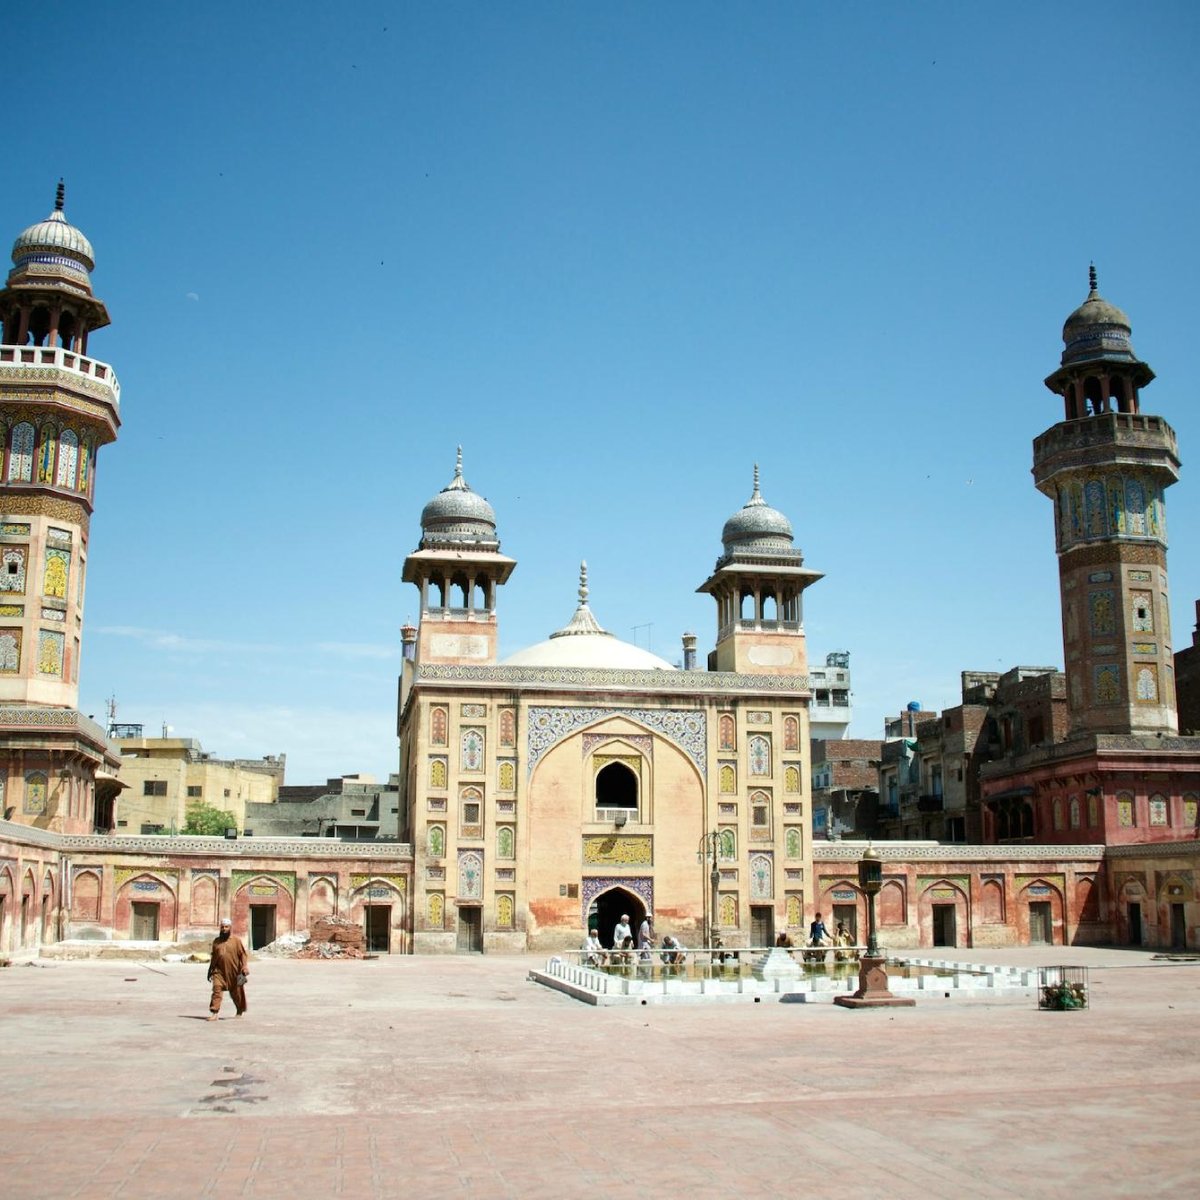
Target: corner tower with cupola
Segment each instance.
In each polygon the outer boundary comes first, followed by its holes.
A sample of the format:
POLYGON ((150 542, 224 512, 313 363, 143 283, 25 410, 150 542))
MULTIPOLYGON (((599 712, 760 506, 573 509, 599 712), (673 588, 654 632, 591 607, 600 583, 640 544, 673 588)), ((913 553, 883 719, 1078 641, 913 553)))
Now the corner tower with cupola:
POLYGON ((494 511, 486 499, 474 492, 464 480, 460 445, 453 480, 424 506, 421 516, 422 536, 418 547, 404 562, 403 579, 420 587, 420 618, 414 650, 417 663, 491 663, 496 661, 497 637, 496 608, 497 588, 509 579, 516 561, 501 554, 494 511))
POLYGON ((117 758, 100 727, 77 712, 84 597, 98 448, 116 439, 119 423, 119 385, 111 367, 87 355, 89 333, 110 323, 104 304, 93 295, 90 277, 95 255, 87 238, 66 220, 61 182, 52 213, 17 236, 12 251, 13 266, 0 293, 3 342, 0 346, 0 418, 3 440, 0 464, 0 756, 3 762, 3 813, 14 820, 67 832, 83 832, 112 825, 111 799, 95 800, 96 768, 116 766, 117 758))
POLYGON ((1177 725, 1168 607, 1167 542, 1164 490, 1178 479, 1179 462, 1175 433, 1165 420, 1142 412, 1140 391, 1154 379, 1154 372, 1133 353, 1130 322, 1124 313, 1100 296, 1093 266, 1088 297, 1065 321, 1061 365, 1044 383, 1064 401, 1064 419, 1035 439, 1033 473, 1037 488, 1054 501, 1070 723, 1072 733, 1175 734, 1177 725))
POLYGON ((723 552, 709 578, 696 590, 712 594, 718 605, 718 629, 715 649, 709 658, 709 669, 754 674, 797 675, 808 671, 801 594, 823 575, 803 567, 803 553, 794 546, 792 525, 784 514, 766 504, 760 492, 758 468, 755 464, 752 497, 726 521, 722 534, 723 552))

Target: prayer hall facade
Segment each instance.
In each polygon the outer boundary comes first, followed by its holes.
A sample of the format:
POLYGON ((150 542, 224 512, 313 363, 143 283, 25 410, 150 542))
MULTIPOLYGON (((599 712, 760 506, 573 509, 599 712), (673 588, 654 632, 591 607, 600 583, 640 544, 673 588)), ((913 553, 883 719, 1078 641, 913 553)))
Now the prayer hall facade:
POLYGON ((538 644, 497 661, 497 593, 516 565, 501 553, 492 507, 465 483, 460 463, 450 484, 424 507, 420 547, 405 561, 404 578, 421 589, 420 623, 406 630, 399 719, 402 796, 414 852, 413 944, 416 950, 577 948, 592 925, 606 944, 622 914, 636 926, 644 915, 696 944, 715 934, 729 945, 770 945, 778 928, 800 936, 811 898, 808 678, 801 597, 821 575, 805 567, 788 519, 762 499, 756 472, 752 496, 724 525, 721 556, 699 590, 713 595, 717 617, 716 645, 704 669, 697 669, 694 635, 685 635, 683 670, 606 632, 590 609, 586 564, 581 568, 577 607, 567 624, 538 644))
MULTIPOLYGON (((0 304, 0 786, 0 953, 85 953, 104 941, 176 944, 209 937, 223 914, 256 949, 327 914, 362 924, 371 951, 398 953, 511 952, 577 948, 592 925, 607 944, 618 918, 647 916, 691 946, 717 939, 730 948, 769 944, 781 931, 798 940, 816 911, 865 930, 865 903, 856 879, 861 844, 812 842, 812 711, 802 601, 821 575, 805 566, 788 518, 765 502, 756 471, 750 499, 724 523, 716 563, 698 588, 714 599, 714 647, 701 661, 695 635, 684 634, 681 668, 611 635, 593 613, 585 565, 570 618, 544 641, 500 658, 498 596, 518 563, 502 553, 495 511, 466 483, 460 458, 450 483, 424 506, 417 547, 403 562, 403 578, 420 592, 419 623, 405 627, 397 714, 399 841, 341 842, 329 838, 140 836, 119 829, 120 754, 103 730, 76 709, 97 453, 119 430, 119 391, 112 367, 89 355, 89 335, 109 322, 91 287, 92 245, 65 217, 61 192, 51 216, 19 234, 0 304)), ((1178 736, 1168 622, 1164 490, 1179 469, 1174 435, 1163 420, 1140 412, 1139 393, 1153 375, 1131 352, 1128 320, 1093 290, 1065 327, 1063 365, 1047 382, 1066 404, 1065 419, 1035 442, 1035 482, 1055 502, 1070 726, 1067 738, 982 770, 983 845, 889 842, 881 847, 880 938, 886 947, 1099 943, 1200 946, 1199 739, 1178 736)))

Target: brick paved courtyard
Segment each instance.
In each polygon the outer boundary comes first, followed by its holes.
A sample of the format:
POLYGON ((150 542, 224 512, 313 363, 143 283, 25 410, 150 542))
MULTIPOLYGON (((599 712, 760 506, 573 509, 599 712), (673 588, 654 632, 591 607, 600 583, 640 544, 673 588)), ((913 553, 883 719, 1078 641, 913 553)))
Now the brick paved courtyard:
POLYGON ((851 1013, 828 1005, 764 1004, 594 1009, 525 981, 529 958, 398 958, 346 963, 259 961, 252 970, 249 1019, 204 1022, 207 992, 202 964, 55 962, 0 970, 0 1063, 6 1098, 0 1172, 8 1196, 165 1197, 481 1196, 485 1197, 821 1195, 911 1197, 1150 1196, 1194 1191, 1200 1167, 1195 1131, 1200 1112, 1200 964, 1154 963, 1147 952, 1061 950, 973 953, 977 961, 1091 964, 1093 1008, 1083 1013, 1039 1013, 1026 1002, 925 1001, 915 1009, 851 1013))

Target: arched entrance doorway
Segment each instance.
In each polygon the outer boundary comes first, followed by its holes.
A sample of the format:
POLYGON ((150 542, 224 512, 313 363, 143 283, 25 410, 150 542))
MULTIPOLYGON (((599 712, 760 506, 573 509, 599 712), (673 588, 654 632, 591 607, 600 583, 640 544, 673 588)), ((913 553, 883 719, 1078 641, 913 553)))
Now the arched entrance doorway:
POLYGON ((613 948, 612 941, 613 930, 623 914, 627 915, 635 940, 638 927, 646 913, 645 904, 633 893, 621 887, 614 887, 597 896, 588 914, 588 926, 596 928, 602 945, 606 948, 613 948))

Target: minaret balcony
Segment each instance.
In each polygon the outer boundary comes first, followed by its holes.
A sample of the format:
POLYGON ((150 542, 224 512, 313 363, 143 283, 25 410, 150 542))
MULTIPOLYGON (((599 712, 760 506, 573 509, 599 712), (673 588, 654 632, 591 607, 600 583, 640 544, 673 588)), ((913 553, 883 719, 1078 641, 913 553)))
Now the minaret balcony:
POLYGON ((804 629, 801 622, 792 620, 758 619, 749 618, 736 620, 727 624, 718 631, 718 641, 723 640, 736 632, 799 633, 804 629))
POLYGON ((57 347, 19 346, 0 345, 0 381, 17 380, 28 382, 45 378, 43 372, 50 369, 85 378, 102 386, 114 408, 119 408, 120 386, 113 369, 107 364, 73 351, 57 347))

